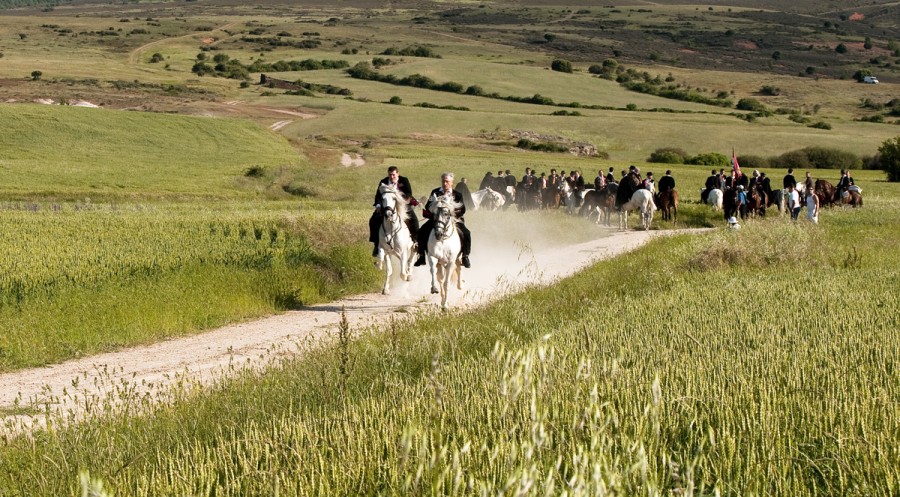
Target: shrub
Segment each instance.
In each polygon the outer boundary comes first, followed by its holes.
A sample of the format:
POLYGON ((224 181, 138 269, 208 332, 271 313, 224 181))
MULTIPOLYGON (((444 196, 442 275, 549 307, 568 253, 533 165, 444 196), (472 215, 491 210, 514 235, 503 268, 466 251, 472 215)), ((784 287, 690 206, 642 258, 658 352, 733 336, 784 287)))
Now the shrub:
POLYGON ((888 173, 888 180, 892 182, 896 182, 900 181, 900 135, 893 139, 885 140, 879 149, 879 161, 882 169, 888 173))
POLYGON ((36 70, 31 72, 31 77, 33 81, 38 81, 41 79, 42 75, 42 71, 36 70))
POLYGON ((828 123, 823 121, 820 121, 809 125, 808 127, 827 130, 831 130, 832 126, 828 123))
POLYGON ((263 166, 256 165, 248 168, 244 171, 244 176, 250 178, 260 178, 265 176, 266 170, 263 166))
POLYGON ((402 99, 398 96, 392 96, 389 101, 388 103, 396 105, 398 105, 402 104, 402 99))
POLYGON ((572 68, 571 62, 563 59, 554 59, 551 64, 551 70, 559 72, 572 73, 573 69, 572 68))
POLYGON ((164 58, 161 54, 157 52, 152 55, 149 61, 151 63, 156 63, 160 62, 164 60, 164 58))
POLYGON ((688 156, 686 152, 680 148, 670 147, 656 149, 654 152, 653 151, 647 161, 651 163, 684 164, 688 156))
POLYGON ((743 98, 738 101, 736 108, 742 110, 752 111, 759 112, 768 112, 768 111, 764 104, 755 99, 751 98, 743 98))
POLYGON ((859 169, 862 163, 861 159, 853 153, 838 149, 823 147, 807 147, 801 150, 807 155, 809 160, 815 167, 825 169, 859 169))
POLYGON ((772 96, 776 96, 780 95, 780 88, 775 87, 770 85, 765 85, 759 90, 762 95, 772 96))
POLYGON ((603 66, 596 64, 592 64, 594 65, 589 66, 588 71, 591 74, 599 75, 604 73, 603 66))
POLYGON ((847 47, 844 43, 841 43, 836 46, 835 51, 838 53, 843 54, 849 51, 847 47))
POLYGON ((787 152, 771 160, 771 167, 780 168, 811 169, 813 166, 805 152, 801 150, 797 150, 787 152))
POLYGON ((742 169, 751 170, 756 170, 764 168, 770 168, 769 160, 763 157, 754 155, 743 155, 739 157, 739 162, 742 169))
POLYGON ((713 166, 723 168, 730 167, 731 163, 731 159, 727 156, 723 154, 713 152, 711 153, 699 154, 689 158, 685 162, 686 164, 695 165, 713 166))

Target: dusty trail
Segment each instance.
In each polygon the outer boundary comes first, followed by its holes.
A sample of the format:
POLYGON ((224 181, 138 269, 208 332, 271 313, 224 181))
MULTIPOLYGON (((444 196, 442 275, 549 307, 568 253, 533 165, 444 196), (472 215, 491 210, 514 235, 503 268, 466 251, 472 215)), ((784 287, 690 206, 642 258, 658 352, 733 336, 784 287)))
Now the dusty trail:
MULTIPOLYGON (((166 388, 182 379, 208 383, 230 370, 262 367, 280 354, 296 352, 298 343, 335 334, 344 308, 352 329, 383 322, 400 313, 413 313, 438 309, 439 296, 429 294, 430 276, 427 267, 414 269, 412 282, 394 281, 391 295, 365 294, 210 331, 202 334, 70 361, 60 364, 0 375, 0 419, 6 426, 41 423, 41 419, 22 414, 21 406, 39 406, 43 409, 80 415, 86 400, 107 398, 127 385, 132 395, 140 395, 166 388)), ((633 250, 656 236, 672 232, 630 231, 615 233, 589 242, 539 251, 535 251, 511 241, 508 246, 473 251, 473 269, 463 270, 464 290, 451 289, 450 304, 455 308, 475 306, 530 285, 543 284, 571 275, 595 261, 633 250)))

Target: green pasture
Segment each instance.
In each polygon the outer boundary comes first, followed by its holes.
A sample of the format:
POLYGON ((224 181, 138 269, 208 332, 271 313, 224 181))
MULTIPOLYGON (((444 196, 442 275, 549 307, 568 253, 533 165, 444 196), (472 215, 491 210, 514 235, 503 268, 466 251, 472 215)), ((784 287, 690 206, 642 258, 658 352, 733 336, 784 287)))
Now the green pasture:
MULTIPOLYGON (((201 394, 185 386, 152 414, 135 417, 118 408, 82 424, 6 441, 0 451, 0 495, 55 495, 77 493, 80 473, 86 477, 81 489, 102 487, 118 494, 141 495, 214 493, 218 495, 278 494, 493 495, 522 491, 525 495, 669 494, 736 495, 892 495, 898 486, 897 360, 897 267, 883 262, 899 257, 897 187, 885 184, 869 208, 824 210, 818 226, 777 218, 745 223, 744 229, 660 239, 633 253, 602 262, 549 288, 529 290, 472 312, 398 320, 384 329, 344 329, 337 339, 261 375, 244 374, 201 394)), ((124 387, 119 399, 143 407, 147 399, 129 399, 124 387)))
POLYGON ((281 137, 244 120, 221 118, 203 118, 75 107, 21 104, 0 106, 0 119, 6 124, 0 136, 0 192, 8 198, 32 194, 69 197, 100 195, 163 195, 186 194, 197 196, 233 196, 240 193, 236 187, 249 167, 292 169, 303 165, 304 159, 281 137))

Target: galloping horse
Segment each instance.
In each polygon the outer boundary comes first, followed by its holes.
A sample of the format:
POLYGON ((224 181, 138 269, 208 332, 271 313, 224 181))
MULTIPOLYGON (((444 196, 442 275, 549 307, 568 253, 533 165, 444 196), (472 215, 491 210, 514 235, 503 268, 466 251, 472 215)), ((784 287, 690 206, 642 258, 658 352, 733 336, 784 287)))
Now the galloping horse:
POLYGON ((856 191, 847 191, 846 197, 840 192, 827 180, 820 179, 815 181, 815 188, 814 190, 820 201, 820 205, 846 204, 855 207, 861 207, 863 203, 861 195, 856 191))
POLYGON ((504 205, 505 201, 505 197, 501 194, 489 187, 471 193, 473 201, 473 210, 481 209, 495 211, 504 205))
MULTIPOLYGON (((622 230, 627 230, 627 214, 629 210, 639 210, 641 214, 642 226, 645 230, 649 230, 656 207, 653 201, 653 195, 649 190, 641 188, 636 190, 629 201, 624 203, 619 206, 619 228, 622 230)), ((622 191, 621 185, 619 191, 622 191)))
POLYGON ((441 305, 444 310, 448 309, 448 290, 451 274, 455 271, 458 289, 462 291, 461 266, 461 239, 457 229, 454 213, 460 206, 453 201, 452 197, 443 196, 435 198, 430 209, 435 228, 429 236, 427 252, 432 281, 431 294, 441 293, 441 305))
POLYGON ((411 264, 416 253, 409 229, 406 223, 407 219, 407 203, 400 191, 388 184, 380 184, 379 189, 381 200, 383 219, 379 231, 379 250, 376 265, 380 270, 383 266, 385 270, 385 279, 382 291, 384 295, 390 294, 390 281, 393 270, 391 260, 391 255, 399 260, 401 278, 408 282, 411 278, 411 264))
POLYGON ((674 225, 677 225, 678 194, 676 190, 673 189, 658 193, 654 198, 657 205, 662 212, 663 220, 667 221, 671 219, 674 225))

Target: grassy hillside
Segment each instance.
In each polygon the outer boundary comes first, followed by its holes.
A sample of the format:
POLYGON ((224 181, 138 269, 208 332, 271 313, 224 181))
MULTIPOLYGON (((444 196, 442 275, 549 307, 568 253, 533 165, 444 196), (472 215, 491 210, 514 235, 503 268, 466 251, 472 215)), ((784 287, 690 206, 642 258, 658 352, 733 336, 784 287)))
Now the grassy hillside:
POLYGON ((282 137, 246 121, 222 118, 203 118, 62 106, 32 105, 1 105, 0 111, 5 130, 0 135, 0 194, 8 198, 37 193, 53 196, 76 197, 82 195, 150 195, 187 194, 205 196, 232 196, 240 191, 236 188, 247 169, 256 166, 264 168, 296 168, 305 162, 282 137))

